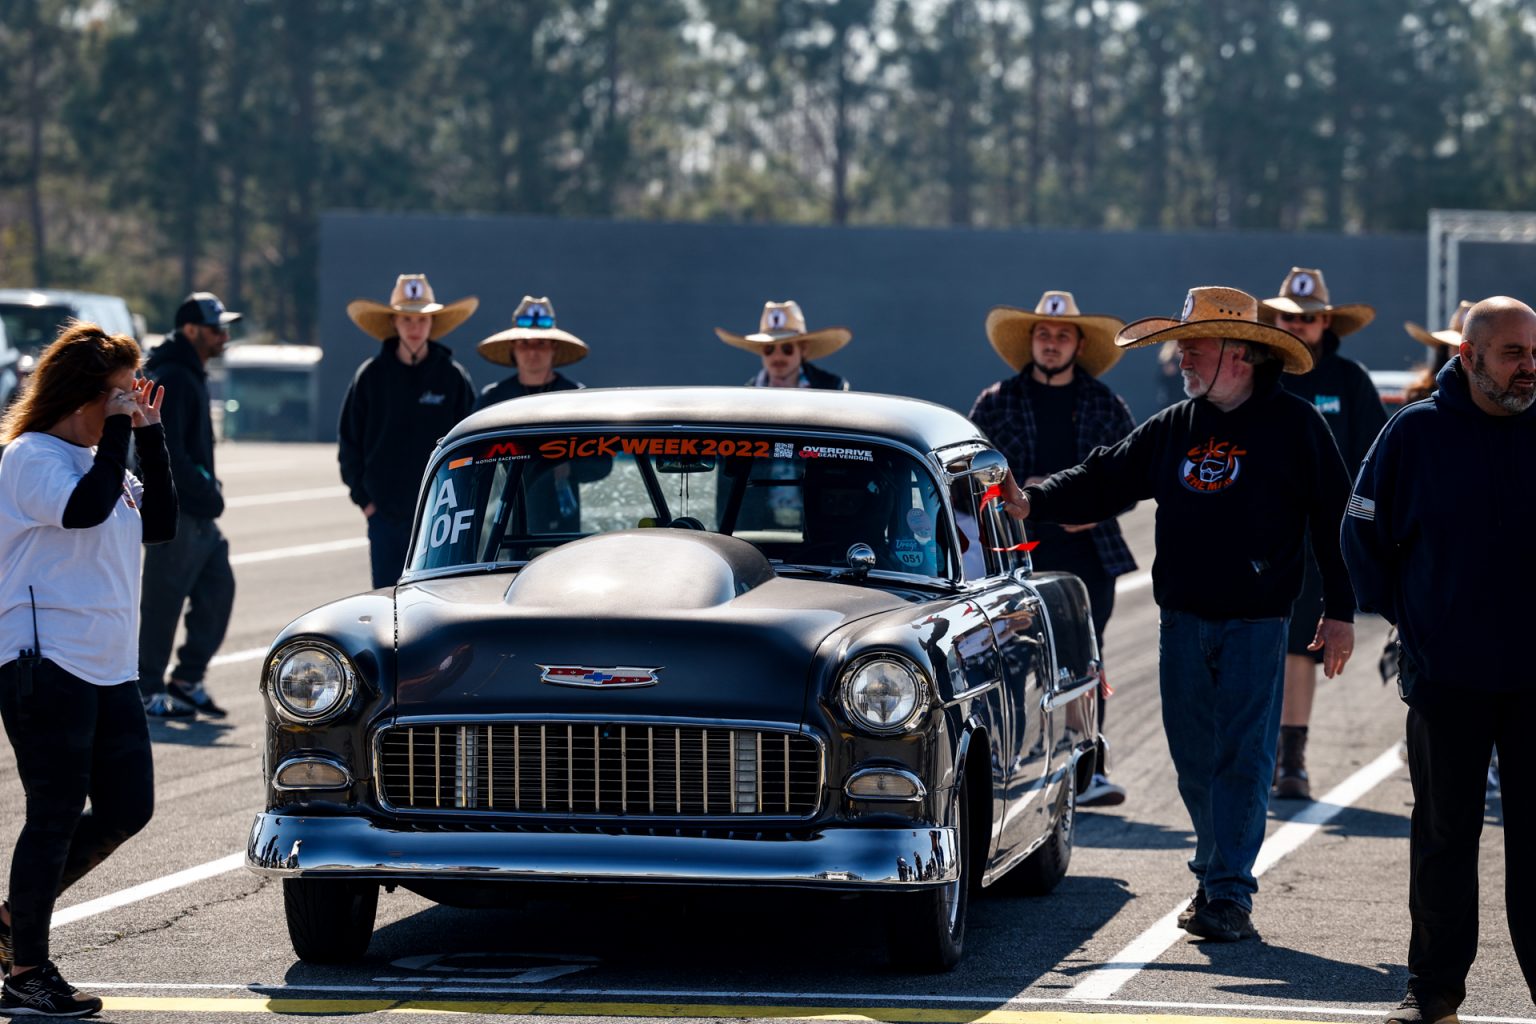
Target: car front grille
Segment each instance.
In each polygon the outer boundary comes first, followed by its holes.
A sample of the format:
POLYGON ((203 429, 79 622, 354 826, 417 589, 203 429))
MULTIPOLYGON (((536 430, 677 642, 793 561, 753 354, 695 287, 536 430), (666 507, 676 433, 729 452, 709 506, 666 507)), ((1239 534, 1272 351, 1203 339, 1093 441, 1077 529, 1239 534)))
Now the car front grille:
POLYGON ((423 724, 396 727, 384 733, 380 747, 380 778, 384 800, 393 810, 472 811, 583 816, 717 817, 754 815, 807 817, 817 809, 821 785, 821 754, 815 740, 797 733, 711 727, 608 723, 423 724))

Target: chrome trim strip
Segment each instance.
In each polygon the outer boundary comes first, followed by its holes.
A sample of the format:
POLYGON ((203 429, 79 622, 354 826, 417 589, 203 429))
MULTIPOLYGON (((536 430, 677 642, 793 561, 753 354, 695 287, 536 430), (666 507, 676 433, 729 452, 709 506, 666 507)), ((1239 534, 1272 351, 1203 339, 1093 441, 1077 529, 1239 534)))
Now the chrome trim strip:
POLYGON ((284 759, 271 774, 273 789, 282 792, 299 792, 319 790, 336 790, 350 788, 354 783, 353 776, 347 766, 337 759, 325 756, 311 755, 302 755, 284 759), (317 785, 293 786, 280 783, 278 779, 284 769, 301 764, 319 764, 334 768, 342 773, 345 781, 332 785, 317 785))
POLYGON ((271 877, 360 877, 382 879, 434 879, 596 881, 714 885, 777 884, 836 889, 880 888, 911 891, 952 883, 958 875, 958 838, 951 827, 830 828, 808 831, 803 838, 763 841, 735 838, 565 831, 496 832, 412 831, 373 825, 365 820, 265 813, 256 815, 248 841, 245 864, 253 871, 271 877))
POLYGON ((1099 683, 1095 677, 1089 679, 1077 682, 1069 689, 1053 693, 1048 693, 1042 697, 1041 704, 1042 710, 1050 712, 1083 696, 1099 683))

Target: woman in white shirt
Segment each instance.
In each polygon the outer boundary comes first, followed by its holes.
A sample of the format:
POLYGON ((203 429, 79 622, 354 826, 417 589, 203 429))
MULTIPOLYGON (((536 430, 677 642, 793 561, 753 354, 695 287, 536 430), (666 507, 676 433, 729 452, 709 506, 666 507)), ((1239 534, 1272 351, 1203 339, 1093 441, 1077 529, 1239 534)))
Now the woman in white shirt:
POLYGON ((94 324, 74 323, 44 352, 21 397, 0 423, 0 441, 8 445, 0 462, 0 712, 27 796, 26 819, 12 856, 9 900, 0 905, 0 959, 7 972, 0 994, 0 1015, 82 1016, 100 1010, 101 1001, 71 988, 48 958, 48 936, 55 899, 148 822, 153 810, 153 770, 147 725, 136 685, 141 543, 161 543, 174 537, 178 509, 159 414, 164 389, 135 377, 141 353, 132 337, 109 334, 94 324), (144 478, 142 483, 126 469, 131 431, 144 478))

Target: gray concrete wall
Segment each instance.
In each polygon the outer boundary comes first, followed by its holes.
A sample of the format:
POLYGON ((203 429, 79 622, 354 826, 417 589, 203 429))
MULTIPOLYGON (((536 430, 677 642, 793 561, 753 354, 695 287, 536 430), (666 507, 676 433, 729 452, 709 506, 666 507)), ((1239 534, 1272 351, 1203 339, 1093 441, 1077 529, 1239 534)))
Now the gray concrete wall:
MULTIPOLYGON (((522 294, 549 295, 561 326, 588 341, 593 354, 568 373, 590 386, 739 384, 761 365, 755 357, 717 341, 711 327, 753 332, 764 300, 798 299, 812 327, 844 324, 855 332, 852 344, 823 363, 861 389, 918 396, 966 411, 981 387, 1011 372, 989 347, 982 328, 987 310, 997 303, 1031 308, 1048 287, 1074 291, 1082 311, 1122 317, 1176 316, 1190 285, 1231 284, 1262 297, 1274 294, 1292 264, 1322 267, 1336 302, 1369 302, 1378 308, 1377 322, 1345 341, 1346 353, 1374 368, 1401 368, 1425 353, 1400 327, 1405 319, 1424 322, 1426 243, 1421 235, 1380 236, 799 227, 587 221, 538 218, 331 213, 321 223, 320 337, 323 348, 320 423, 331 438, 342 396, 355 368, 379 346, 347 320, 344 306, 356 296, 385 301, 398 272, 426 272, 441 302, 478 294, 479 311, 445 340, 479 387, 508 372, 477 357, 475 342, 506 327, 522 294)), ((1463 254, 1463 294, 1536 296, 1536 247, 1469 246, 1463 254)), ((1126 397, 1139 419, 1155 411, 1155 350, 1129 352, 1103 379, 1126 397)))

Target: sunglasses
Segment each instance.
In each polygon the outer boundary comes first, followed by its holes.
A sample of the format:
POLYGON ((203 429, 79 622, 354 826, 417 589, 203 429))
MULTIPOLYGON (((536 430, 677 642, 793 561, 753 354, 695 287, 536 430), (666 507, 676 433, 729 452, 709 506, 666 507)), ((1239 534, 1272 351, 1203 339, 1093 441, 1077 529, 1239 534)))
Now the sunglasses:
POLYGON ((1283 312, 1278 314, 1278 319, 1287 322, 1298 322, 1304 324, 1313 324, 1318 318, 1318 314, 1292 314, 1283 312))
POLYGON ((767 344, 763 346, 763 356, 773 355, 776 351, 784 355, 792 355, 796 352, 798 347, 795 342, 783 342, 776 344, 767 344))
POLYGON ((555 322, 553 317, 548 315, 524 315, 515 316, 514 321, 515 326, 519 328, 538 328, 543 329, 552 328, 555 322))

